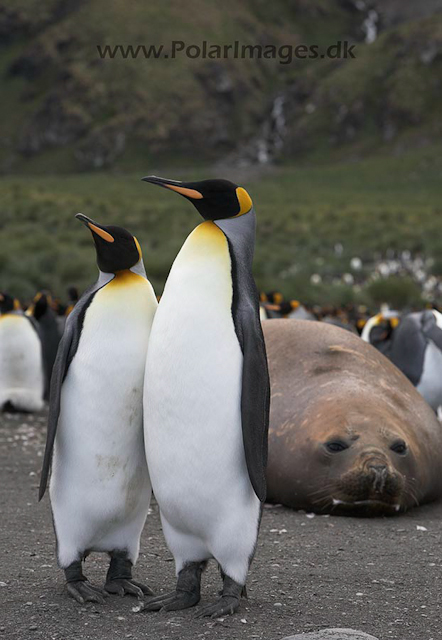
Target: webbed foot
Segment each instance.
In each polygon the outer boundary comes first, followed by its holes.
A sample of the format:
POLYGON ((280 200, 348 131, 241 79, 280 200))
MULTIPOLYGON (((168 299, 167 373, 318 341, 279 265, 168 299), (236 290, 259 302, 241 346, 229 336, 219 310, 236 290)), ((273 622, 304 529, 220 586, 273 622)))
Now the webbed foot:
POLYGON ((83 604, 86 602, 94 602, 100 604, 104 604, 105 598, 107 594, 104 590, 89 583, 82 572, 82 564, 80 560, 72 563, 65 569, 66 585, 66 589, 69 595, 75 599, 79 604, 83 604))
POLYGON ((240 598, 243 592, 245 594, 245 586, 237 583, 227 576, 224 576, 223 591, 222 589, 221 597, 215 603, 204 606, 197 612, 196 617, 205 617, 216 618, 227 615, 231 615, 237 611, 240 605, 240 598))
POLYGON ((175 611, 185 609, 196 605, 200 599, 200 588, 201 576, 205 563, 199 562, 188 562, 178 574, 176 591, 158 596, 147 601, 142 608, 143 611, 175 611))
POLYGON ((129 559, 126 551, 118 551, 114 550, 110 554, 111 559, 105 582, 104 588, 107 593, 121 595, 119 596, 132 595, 142 600, 145 595, 153 596, 152 590, 147 586, 132 579, 132 570, 133 562, 129 559))

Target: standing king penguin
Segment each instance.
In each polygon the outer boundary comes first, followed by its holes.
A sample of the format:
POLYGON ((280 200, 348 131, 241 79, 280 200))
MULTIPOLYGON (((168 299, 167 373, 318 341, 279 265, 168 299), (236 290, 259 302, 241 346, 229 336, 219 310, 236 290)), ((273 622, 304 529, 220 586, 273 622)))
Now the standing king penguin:
POLYGON ((53 453, 50 494, 57 545, 58 563, 65 573, 68 593, 79 602, 89 601, 103 603, 106 592, 141 596, 152 593, 148 588, 132 580, 132 567, 138 556, 140 538, 150 504, 151 490, 143 443, 142 404, 144 373, 149 335, 157 304, 153 289, 146 277, 140 247, 136 239, 125 229, 114 226, 103 226, 78 213, 77 218, 91 230, 96 249, 99 278, 83 295, 68 318, 52 374, 47 440, 40 485, 40 500, 45 492, 53 453), (92 551, 107 552, 111 558, 104 591, 90 584, 82 573, 82 560, 92 551))
POLYGON ((205 220, 188 237, 173 264, 153 323, 146 366, 144 406, 148 408, 144 416, 146 453, 154 492, 159 505, 165 538, 175 559, 177 579, 176 591, 149 600, 143 608, 148 611, 185 609, 199 603, 201 574, 206 562, 213 557, 218 562, 223 580, 220 600, 201 609, 198 615, 216 617, 236 611, 245 588, 247 573, 255 549, 266 488, 265 474, 270 390, 265 347, 259 315, 259 296, 251 273, 255 238, 255 214, 250 196, 244 189, 226 180, 212 180, 185 183, 151 176, 143 180, 176 191, 192 202, 205 220))

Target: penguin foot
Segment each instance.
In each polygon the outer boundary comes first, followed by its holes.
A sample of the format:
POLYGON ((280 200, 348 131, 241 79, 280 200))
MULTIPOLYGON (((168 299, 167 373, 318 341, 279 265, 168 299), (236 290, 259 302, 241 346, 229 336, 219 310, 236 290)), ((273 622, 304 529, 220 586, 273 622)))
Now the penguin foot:
POLYGON ((241 595, 246 595, 245 585, 240 585, 222 572, 223 580, 223 586, 221 598, 216 602, 200 609, 196 615, 196 617, 204 617, 217 618, 226 615, 230 615, 236 612, 240 605, 240 599, 241 595))
POLYGON ((153 598, 147 601, 142 608, 143 611, 175 611, 189 608, 196 605, 200 599, 200 593, 191 593, 177 590, 176 591, 153 598))
POLYGON ((147 601, 141 609, 145 611, 175 611, 189 608, 196 605, 200 599, 200 589, 201 575, 206 562, 188 562, 178 574, 176 591, 158 596, 147 601))
POLYGON ((82 564, 81 560, 72 562, 64 571, 66 580, 66 589, 69 595, 75 599, 79 604, 83 604, 86 602, 93 602, 104 605, 105 599, 108 595, 104 590, 89 583, 82 572, 82 564))
POLYGON ((152 591, 149 587, 131 579, 119 578, 114 578, 114 579, 107 581, 104 587, 105 591, 110 594, 116 594, 121 596, 130 595, 136 596, 138 599, 142 600, 145 595, 150 596, 154 595, 152 591))
POLYGON ((73 582, 67 582, 66 587, 68 594, 76 600, 79 604, 83 604, 86 602, 93 602, 99 604, 105 604, 105 598, 109 596, 104 590, 91 584, 86 579, 73 582))
POLYGON ((222 596, 218 601, 214 603, 201 608, 197 613, 195 617, 203 617, 218 618, 225 615, 230 615, 236 612, 240 605, 240 601, 238 597, 232 596, 222 596))
POLYGON ((133 564, 125 550, 114 550, 109 553, 111 559, 105 582, 104 588, 107 593, 121 595, 119 596, 132 595, 142 600, 145 595, 150 596, 154 595, 150 588, 132 579, 132 568, 133 564))

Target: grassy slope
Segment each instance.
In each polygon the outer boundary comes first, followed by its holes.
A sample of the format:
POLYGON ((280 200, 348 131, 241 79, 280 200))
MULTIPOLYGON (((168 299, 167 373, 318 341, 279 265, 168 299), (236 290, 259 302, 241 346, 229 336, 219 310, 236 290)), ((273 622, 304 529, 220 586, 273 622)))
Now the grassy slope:
MULTIPOLYGON (((302 297, 308 294, 308 276, 316 272, 329 276, 349 270, 349 260, 356 255, 368 260, 388 249, 405 249, 438 257, 442 225, 440 194, 442 162, 437 148, 429 148, 398 158, 374 158, 358 163, 312 168, 285 167, 240 180, 251 192, 258 214, 258 232, 255 272, 259 287, 265 289, 280 288, 288 295, 302 297), (345 247, 340 259, 334 255, 334 245, 339 242, 345 247)), ((72 216, 80 211, 104 223, 122 224, 136 234, 143 248, 147 271, 157 291, 161 291, 170 266, 186 235, 199 221, 199 215, 184 199, 139 181, 140 175, 113 175, 104 173, 93 175, 3 178, 0 183, 3 194, 0 234, 0 288, 24 297, 29 296, 39 287, 49 287, 62 296, 66 285, 75 284, 83 288, 95 278, 94 250, 88 233, 72 216)), ((178 178, 205 178, 208 172, 192 171, 168 176, 178 178)), ((326 300, 326 291, 318 292, 318 296, 326 300)))

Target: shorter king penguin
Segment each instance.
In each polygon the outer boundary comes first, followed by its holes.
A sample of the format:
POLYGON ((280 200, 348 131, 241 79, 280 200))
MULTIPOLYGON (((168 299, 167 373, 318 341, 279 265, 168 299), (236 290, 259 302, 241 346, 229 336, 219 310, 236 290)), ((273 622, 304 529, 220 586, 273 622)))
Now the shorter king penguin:
POLYGON ((67 320, 52 374, 47 440, 40 485, 40 500, 45 492, 53 452, 50 494, 57 545, 58 563, 65 573, 68 593, 79 602, 90 601, 102 603, 105 592, 143 596, 151 591, 132 579, 132 566, 138 557, 140 538, 150 504, 151 488, 144 451, 142 417, 142 402, 144 371, 150 329, 157 305, 153 289, 146 277, 139 243, 130 233, 121 227, 100 225, 79 213, 77 218, 91 230, 95 244, 99 274, 97 282, 83 294, 67 320), (107 552, 111 558, 104 591, 88 582, 82 571, 82 560, 92 551, 107 552))
POLYGON ((199 603, 201 574, 206 562, 213 557, 218 562, 223 580, 223 588, 220 600, 200 610, 199 615, 217 617, 237 611, 256 544, 262 508, 266 493, 265 473, 269 406, 269 381, 264 342, 259 315, 259 298, 252 274, 252 263, 255 234, 255 215, 250 195, 242 188, 224 179, 185 183, 151 176, 143 180, 179 193, 193 203, 205 221, 190 234, 173 264, 153 323, 146 366, 144 405, 147 409, 144 418, 146 453, 154 492, 159 506, 166 541, 175 558, 177 585, 174 592, 149 600, 144 607, 146 611, 183 609, 199 603))
POLYGON ((40 411, 43 407, 44 376, 42 354, 42 346, 36 323, 25 315, 11 296, 5 293, 0 293, 0 409, 9 409, 29 412, 40 411))

